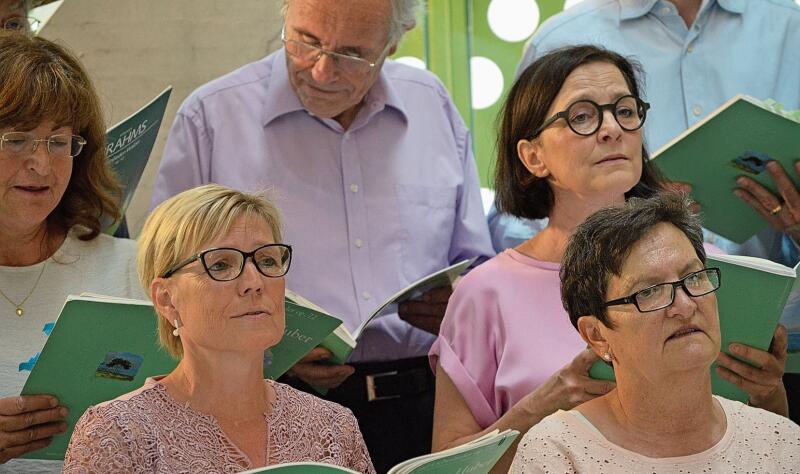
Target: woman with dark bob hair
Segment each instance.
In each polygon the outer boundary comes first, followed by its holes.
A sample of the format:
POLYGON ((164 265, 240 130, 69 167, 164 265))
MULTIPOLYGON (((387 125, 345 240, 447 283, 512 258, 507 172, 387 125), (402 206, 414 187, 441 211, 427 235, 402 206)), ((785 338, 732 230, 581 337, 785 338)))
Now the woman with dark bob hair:
MULTIPOLYGON (((0 348, 0 464, 46 446, 53 435, 63 432, 66 409, 52 396, 19 396, 30 368, 47 337, 41 328, 56 319, 67 295, 92 292, 122 297, 145 297, 137 283, 134 242, 101 234, 104 222, 118 220, 120 187, 108 165, 105 146, 104 122, 95 90, 87 74, 75 56, 62 47, 47 40, 14 33, 0 33, 0 44, 0 231, 0 314, 3 344, 0 348)), ((59 472, 60 463, 13 460, 1 468, 17 472, 59 472)))
POLYGON ((625 205, 602 210, 591 216, 576 229, 565 251, 561 271, 561 294, 571 322, 594 353, 613 364, 618 386, 612 391, 573 408, 551 414, 531 429, 521 440, 511 473, 569 472, 795 472, 800 464, 800 428, 790 420, 770 412, 712 395, 710 368, 720 352, 720 329, 715 292, 724 280, 718 268, 707 268, 701 228, 687 201, 678 195, 663 193, 649 199, 632 199, 625 205))
MULTIPOLYGON (((524 70, 510 91, 501 113, 495 181, 498 210, 526 219, 548 219, 542 231, 515 248, 507 250, 472 271, 459 283, 450 299, 438 338, 429 353, 437 374, 433 443, 435 451, 466 442, 495 429, 516 429, 522 433, 558 409, 568 409, 613 389, 613 383, 591 379, 587 371, 598 358, 571 328, 560 300, 559 270, 562 254, 572 231, 594 212, 634 197, 647 198, 663 189, 663 179, 646 154, 642 130, 650 106, 640 97, 639 66, 618 54, 595 46, 573 46, 546 54, 524 70)), ((498 472, 508 469, 514 450, 509 450, 495 468, 498 472)), ((773 382, 780 385, 780 375, 773 382)))

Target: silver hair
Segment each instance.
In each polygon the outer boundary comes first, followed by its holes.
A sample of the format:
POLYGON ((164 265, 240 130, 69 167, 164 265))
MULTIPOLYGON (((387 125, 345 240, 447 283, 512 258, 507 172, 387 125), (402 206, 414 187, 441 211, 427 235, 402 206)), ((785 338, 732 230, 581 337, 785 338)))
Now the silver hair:
MULTIPOLYGON (((418 12, 421 6, 421 0, 390 0, 392 5, 392 15, 390 21, 390 27, 387 45, 393 46, 399 43, 405 33, 415 26, 418 12)), ((283 0, 281 11, 285 20, 289 4, 291 0, 283 0)))

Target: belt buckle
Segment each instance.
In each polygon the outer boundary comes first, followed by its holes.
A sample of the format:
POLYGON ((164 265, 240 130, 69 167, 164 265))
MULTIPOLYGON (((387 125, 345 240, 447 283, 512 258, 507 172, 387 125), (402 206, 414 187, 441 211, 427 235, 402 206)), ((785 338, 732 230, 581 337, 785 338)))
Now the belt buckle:
POLYGON ((375 380, 384 377, 395 375, 399 372, 397 371, 391 371, 375 374, 366 375, 366 381, 367 401, 371 402, 374 401, 385 400, 397 398, 400 398, 400 395, 378 396, 376 394, 376 387, 375 380))

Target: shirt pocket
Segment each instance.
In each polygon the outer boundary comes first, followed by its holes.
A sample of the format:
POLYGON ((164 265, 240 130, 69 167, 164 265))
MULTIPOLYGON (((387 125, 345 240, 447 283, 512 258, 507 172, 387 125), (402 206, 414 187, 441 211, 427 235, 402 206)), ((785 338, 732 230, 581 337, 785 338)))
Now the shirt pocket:
POLYGON ((409 283, 448 265, 448 256, 451 245, 456 214, 456 207, 457 192, 456 187, 395 184, 395 190, 397 197, 401 222, 400 240, 401 244, 401 255, 403 274, 409 283))

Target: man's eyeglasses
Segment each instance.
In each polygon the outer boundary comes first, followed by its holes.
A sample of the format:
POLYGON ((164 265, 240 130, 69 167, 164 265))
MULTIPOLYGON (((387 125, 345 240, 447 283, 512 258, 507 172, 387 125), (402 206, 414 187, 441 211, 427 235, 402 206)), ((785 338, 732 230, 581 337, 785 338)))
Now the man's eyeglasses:
MULTIPOLYGON (((340 70, 349 74, 364 74, 376 66, 376 62, 370 61, 362 57, 352 54, 345 54, 327 50, 311 44, 296 40, 287 39, 285 35, 285 30, 281 31, 281 39, 288 54, 300 60, 311 64, 319 60, 323 54, 329 56, 340 70)), ((379 57, 383 56, 388 48, 385 48, 379 57)))
POLYGON ((2 24, 2 29, 16 31, 37 31, 41 23, 37 18, 17 16, 6 19, 2 24))
POLYGON ((563 118, 574 133, 583 136, 588 136, 597 132, 603 123, 604 110, 609 109, 622 129, 628 131, 635 131, 643 126, 650 104, 632 95, 627 95, 619 98, 613 103, 600 105, 590 100, 580 100, 569 105, 566 110, 560 112, 547 119, 530 138, 536 138, 540 133, 559 119, 563 118))
POLYGON ((641 290, 626 297, 606 302, 603 307, 627 304, 634 304, 639 312, 650 312, 665 308, 673 304, 675 295, 675 289, 680 286, 690 297, 699 297, 716 291, 721 286, 720 272, 719 268, 708 268, 687 275, 678 281, 659 284, 641 290))
POLYGON ((185 266, 199 259, 209 277, 217 281, 232 281, 240 276, 248 259, 252 260, 257 270, 266 277, 275 278, 284 276, 288 271, 291 262, 292 250, 291 246, 283 244, 266 244, 250 252, 246 252, 233 248, 214 248, 203 251, 178 263, 161 275, 162 278, 168 278, 185 266))
POLYGON ((74 157, 79 155, 87 141, 83 138, 77 135, 65 134, 58 134, 52 135, 46 138, 37 138, 34 134, 26 132, 6 132, 0 136, 0 150, 15 157, 26 157, 31 154, 35 153, 40 143, 46 143, 46 147, 49 154, 55 157, 62 158, 74 157))

